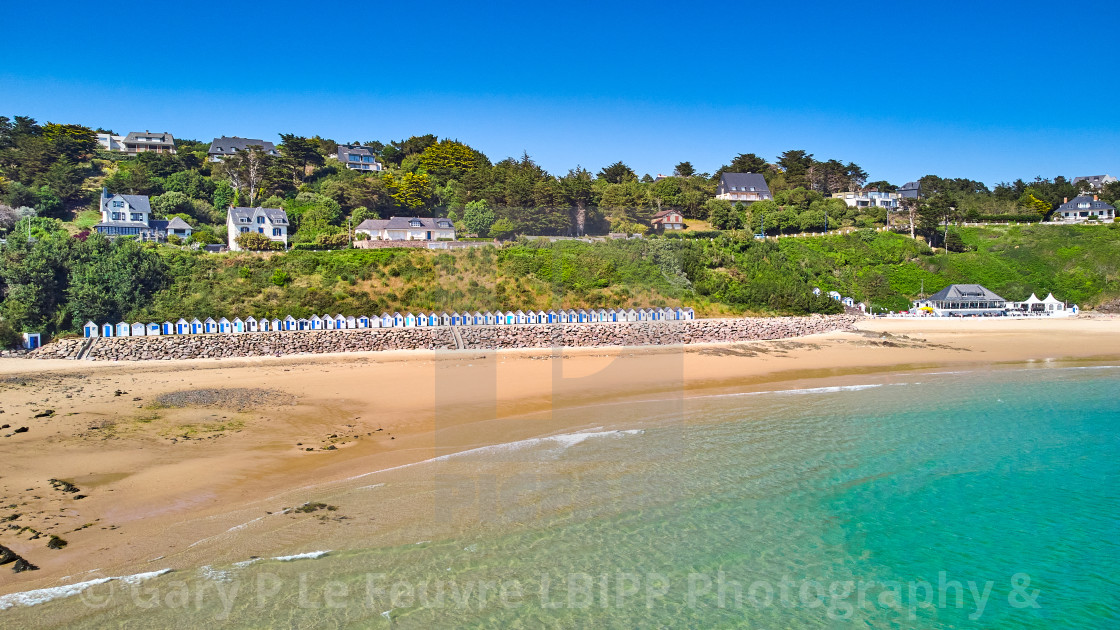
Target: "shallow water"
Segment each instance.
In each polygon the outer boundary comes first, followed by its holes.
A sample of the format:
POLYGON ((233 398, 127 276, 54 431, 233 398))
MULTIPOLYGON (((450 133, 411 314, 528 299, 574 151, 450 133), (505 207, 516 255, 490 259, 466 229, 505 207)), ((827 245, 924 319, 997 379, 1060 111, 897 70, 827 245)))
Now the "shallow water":
POLYGON ((900 376, 878 385, 597 406, 557 413, 579 414, 588 428, 575 433, 482 448, 317 489, 307 495, 339 507, 323 520, 256 517, 230 535, 230 546, 256 535, 294 547, 281 557, 106 581, 37 596, 37 606, 10 597, 0 619, 5 626, 140 627, 212 626, 217 627, 661 627, 891 627, 1079 628, 1120 626, 1120 430, 1120 369, 1034 369, 900 376))

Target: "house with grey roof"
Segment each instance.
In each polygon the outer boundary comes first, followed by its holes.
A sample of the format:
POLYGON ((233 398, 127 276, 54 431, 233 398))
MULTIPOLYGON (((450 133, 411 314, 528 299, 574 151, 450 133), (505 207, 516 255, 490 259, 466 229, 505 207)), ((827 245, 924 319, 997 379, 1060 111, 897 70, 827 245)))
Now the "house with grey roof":
POLYGON ((358 145, 338 145, 337 156, 332 156, 349 169, 370 172, 378 172, 383 170, 383 165, 377 161, 377 157, 371 148, 358 145))
POLYGON ((231 206, 227 212, 227 224, 228 246, 231 251, 241 251, 242 249, 236 242, 237 237, 245 233, 255 232, 268 238, 274 242, 283 243, 286 249, 288 238, 289 221, 285 211, 281 209, 269 208, 235 207, 231 206))
POLYGON ((121 142, 124 151, 131 155, 143 152, 148 152, 176 154, 174 139, 170 133, 144 131, 146 132, 130 132, 121 142))
POLYGON ((1062 204, 1051 214, 1051 221, 1065 223, 1081 223, 1087 221, 1114 222, 1116 217, 1116 210, 1114 206, 1100 200, 1098 195, 1082 195, 1071 199, 1065 198, 1062 204))
POLYGON ((921 189, 919 180, 906 183, 897 190, 897 192, 901 198, 912 198, 916 199, 921 197, 921 189))
POLYGON ((914 301, 914 311, 922 310, 936 316, 989 316, 1005 314, 1009 306, 1007 300, 998 295, 979 284, 953 284, 927 298, 914 301))
POLYGON ((1073 178, 1072 183, 1076 187, 1080 182, 1085 181, 1091 190, 1098 191, 1102 190, 1104 186, 1109 183, 1119 181, 1116 177, 1107 174, 1103 175, 1079 176, 1073 178))
POLYGON ((373 240, 424 240, 428 241, 445 240, 456 240, 454 225, 450 219, 444 218, 402 217, 393 217, 387 220, 369 219, 358 225, 354 232, 366 234, 373 240))
POLYGON ((774 199, 762 174, 753 173, 723 173, 718 184, 716 198, 734 203, 750 204, 756 201, 769 200, 774 199))
POLYGON ((93 227, 95 231, 108 237, 129 236, 142 240, 163 242, 172 234, 181 238, 189 238, 192 233, 192 227, 180 218, 165 220, 151 219, 152 212, 149 197, 144 195, 127 195, 119 194, 109 195, 104 187, 101 194, 100 205, 102 220, 93 227))
POLYGON ((222 137, 214 139, 208 151, 209 160, 212 162, 217 162, 241 150, 245 150, 251 146, 256 146, 261 148, 266 154, 274 156, 279 156, 279 152, 273 143, 257 139, 250 139, 239 137, 222 137))

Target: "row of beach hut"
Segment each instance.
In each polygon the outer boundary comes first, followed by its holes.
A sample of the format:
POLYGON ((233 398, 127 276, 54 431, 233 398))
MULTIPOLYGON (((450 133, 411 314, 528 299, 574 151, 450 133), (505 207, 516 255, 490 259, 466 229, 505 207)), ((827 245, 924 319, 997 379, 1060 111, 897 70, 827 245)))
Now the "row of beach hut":
POLYGON ((282 319, 254 318, 228 320, 225 316, 217 320, 212 318, 187 320, 182 318, 175 322, 130 323, 126 322, 98 324, 90 320, 83 327, 84 337, 108 337, 182 335, 349 329, 430 327, 447 326, 523 325, 691 320, 695 318, 693 308, 670 307, 637 309, 582 309, 539 311, 453 313, 383 314, 379 317, 330 315, 295 318, 290 315, 282 319))

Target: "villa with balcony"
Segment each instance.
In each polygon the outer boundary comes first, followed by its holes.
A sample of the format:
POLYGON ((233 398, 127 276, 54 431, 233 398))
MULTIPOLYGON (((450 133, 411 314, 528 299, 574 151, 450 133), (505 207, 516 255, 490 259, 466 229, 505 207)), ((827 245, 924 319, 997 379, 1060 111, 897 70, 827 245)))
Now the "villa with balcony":
POLYGON ((773 197, 762 174, 752 173, 724 173, 721 177, 717 190, 716 198, 734 203, 750 204, 757 201, 772 200, 773 197))

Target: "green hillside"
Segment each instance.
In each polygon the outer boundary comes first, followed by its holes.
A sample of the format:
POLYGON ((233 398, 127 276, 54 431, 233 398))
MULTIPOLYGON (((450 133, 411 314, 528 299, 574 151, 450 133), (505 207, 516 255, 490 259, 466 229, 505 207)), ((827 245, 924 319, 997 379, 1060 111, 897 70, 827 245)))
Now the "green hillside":
POLYGON ((708 238, 652 238, 601 242, 521 240, 503 246, 447 251, 400 249, 214 254, 99 237, 74 239, 55 221, 38 218, 32 244, 15 232, 0 255, 0 314, 12 329, 59 333, 76 331, 84 321, 160 321, 182 317, 302 316, 317 313, 371 314, 384 312, 688 305, 700 315, 830 313, 840 310, 836 302, 812 295, 812 287, 837 291, 879 309, 902 310, 924 289, 928 295, 954 282, 979 282, 1009 299, 1020 300, 1035 292, 1089 307, 1120 295, 1120 226, 1037 226, 970 228, 958 230, 966 252, 934 250, 906 235, 862 229, 845 235, 760 241, 740 232, 708 238))

